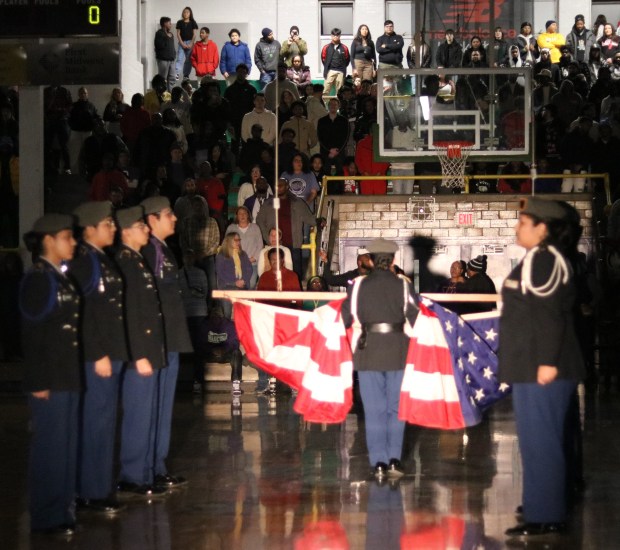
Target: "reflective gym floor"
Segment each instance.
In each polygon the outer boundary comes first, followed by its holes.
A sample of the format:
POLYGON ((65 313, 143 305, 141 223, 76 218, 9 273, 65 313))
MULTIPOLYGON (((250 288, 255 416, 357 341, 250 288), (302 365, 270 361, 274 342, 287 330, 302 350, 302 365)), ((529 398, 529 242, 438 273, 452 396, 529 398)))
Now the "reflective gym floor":
POLYGON ((26 495, 26 470, 28 439, 28 412, 24 398, 14 391, 0 393, 1 466, 0 505, 0 548, 6 549, 187 550, 269 549, 322 550, 359 549, 492 549, 503 548, 620 549, 620 395, 616 390, 591 392, 584 401, 585 489, 573 509, 568 537, 514 544, 506 540, 502 532, 516 523, 514 510, 520 503, 520 464, 510 399, 497 404, 483 424, 463 432, 443 432, 411 426, 407 428, 403 458, 407 474, 400 482, 379 484, 369 477, 362 410, 357 405, 342 425, 307 425, 292 411, 293 395, 282 392, 272 399, 253 394, 253 383, 247 383, 239 407, 233 407, 228 383, 210 383, 205 397, 192 395, 188 384, 179 384, 175 413, 169 471, 189 478, 189 485, 151 502, 133 500, 115 517, 79 514, 80 531, 69 540, 29 535, 26 495))

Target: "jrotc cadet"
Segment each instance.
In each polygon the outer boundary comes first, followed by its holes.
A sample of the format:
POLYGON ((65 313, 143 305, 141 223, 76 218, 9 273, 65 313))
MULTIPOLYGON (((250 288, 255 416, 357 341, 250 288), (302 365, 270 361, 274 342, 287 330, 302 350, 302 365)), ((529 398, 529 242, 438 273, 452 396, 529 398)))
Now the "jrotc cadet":
POLYGON ((78 454, 78 464, 77 503, 78 509, 111 514, 118 512, 122 506, 111 496, 114 492, 113 473, 117 402, 123 362, 128 359, 123 312, 123 280, 112 259, 104 252, 104 248, 113 245, 116 229, 110 201, 83 203, 74 212, 77 224, 82 230, 82 240, 78 246, 75 257, 70 264, 69 274, 79 288, 82 299, 81 332, 85 390, 83 395, 78 454))
POLYGON ((358 374, 360 390, 365 416, 365 428, 370 464, 376 478, 380 479, 386 476, 397 478, 404 475, 401 459, 405 422, 398 420, 400 393, 406 361, 409 339, 403 331, 406 320, 413 324, 418 313, 409 279, 396 274, 391 270, 398 247, 395 243, 382 239, 376 239, 367 246, 374 267, 368 275, 356 278, 348 290, 348 295, 342 307, 343 322, 349 328, 357 318, 361 325, 361 332, 353 357, 354 367, 358 374))
POLYGON ((183 477, 173 475, 168 472, 165 461, 168 456, 174 399, 179 367, 179 352, 192 352, 192 347, 181 295, 179 280, 179 270, 173 253, 165 243, 165 239, 173 235, 175 230, 176 217, 166 197, 159 196, 145 199, 142 204, 151 235, 148 243, 141 251, 155 277, 155 281, 159 295, 163 317, 165 340, 167 355, 167 368, 159 371, 159 394, 155 450, 155 482, 157 486, 168 487, 178 486, 187 483, 183 477))
POLYGON ((72 258, 76 244, 72 234, 73 219, 69 215, 47 214, 35 221, 31 231, 24 235, 24 242, 33 255, 33 266, 25 275, 20 288, 19 301, 22 318, 23 347, 25 358, 24 388, 27 393, 32 416, 32 433, 29 463, 29 504, 31 528, 34 533, 51 534, 70 536, 75 532, 75 495, 78 425, 78 410, 81 388, 78 326, 80 305, 78 291, 64 274, 62 263, 72 258))
POLYGON ((149 498, 165 494, 167 489, 154 485, 154 462, 158 391, 158 371, 166 366, 162 315, 154 276, 139 251, 148 241, 149 229, 144 220, 142 207, 138 206, 117 211, 116 215, 122 243, 116 254, 116 261, 124 280, 124 310, 128 349, 130 360, 123 374, 122 391, 123 416, 121 430, 120 467, 120 480, 116 489, 121 496, 143 496, 149 498))

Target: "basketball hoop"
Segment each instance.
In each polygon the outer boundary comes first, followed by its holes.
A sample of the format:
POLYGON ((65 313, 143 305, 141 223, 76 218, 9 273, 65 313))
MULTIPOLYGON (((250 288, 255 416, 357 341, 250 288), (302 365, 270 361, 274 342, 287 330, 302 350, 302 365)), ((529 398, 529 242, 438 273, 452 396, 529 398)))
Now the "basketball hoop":
POLYGON ((437 155, 441 164, 442 172, 442 186, 452 189, 459 188, 463 189, 465 186, 464 181, 465 169, 468 158, 474 144, 467 141, 439 141, 434 143, 437 150, 437 155))

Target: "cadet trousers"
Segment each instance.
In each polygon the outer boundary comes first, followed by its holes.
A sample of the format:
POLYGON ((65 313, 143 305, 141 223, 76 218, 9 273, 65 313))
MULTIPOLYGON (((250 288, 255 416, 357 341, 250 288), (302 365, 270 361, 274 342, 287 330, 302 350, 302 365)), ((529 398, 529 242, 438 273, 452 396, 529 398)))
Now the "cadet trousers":
POLYGON ((165 461, 168 455, 170 443, 172 417, 175 394, 179 368, 179 352, 168 352, 167 357, 168 366, 158 371, 158 379, 157 420, 156 427, 154 473, 156 475, 165 475, 167 472, 165 461))
POLYGON ((377 462, 387 463, 393 458, 400 460, 404 434, 405 422, 398 419, 398 413, 401 387, 404 374, 404 369, 395 371, 358 371, 360 391, 364 409, 366 439, 371 467, 375 466, 377 462))
POLYGON ((552 523, 566 521, 566 478, 565 431, 569 407, 572 397, 577 385, 575 381, 565 380, 557 380, 544 386, 536 383, 517 383, 513 385, 513 404, 523 468, 523 503, 524 521, 536 523, 552 523))
POLYGON ((120 480, 139 485, 152 485, 154 480, 154 456, 158 409, 157 404, 158 393, 159 371, 155 370, 151 376, 140 376, 132 362, 125 368, 122 385, 122 395, 123 417, 121 431, 120 468, 120 480))
POLYGON ((78 475, 77 494, 84 499, 104 499, 109 497, 113 490, 114 448, 117 404, 123 361, 112 361, 112 376, 105 378, 95 374, 95 362, 86 362, 84 368, 86 389, 83 395, 78 456, 78 475))
POLYGON ((29 505, 31 529, 35 530, 52 528, 57 526, 75 523, 75 497, 78 427, 78 409, 80 396, 79 392, 67 391, 51 391, 48 399, 39 399, 29 395, 29 402, 32 418, 32 435, 29 462, 29 505))

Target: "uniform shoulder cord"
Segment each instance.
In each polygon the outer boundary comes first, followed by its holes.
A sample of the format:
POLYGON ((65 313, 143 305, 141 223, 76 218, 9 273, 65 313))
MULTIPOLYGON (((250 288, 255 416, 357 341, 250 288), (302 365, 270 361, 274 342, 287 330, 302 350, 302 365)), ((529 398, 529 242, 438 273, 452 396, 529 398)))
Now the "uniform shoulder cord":
POLYGON ((554 293, 560 285, 568 283, 571 269, 562 255, 554 246, 548 246, 547 249, 554 257, 554 266, 547 282, 537 287, 534 286, 532 280, 532 270, 534 257, 541 249, 537 246, 528 251, 523 261, 521 283, 522 293, 525 294, 529 291, 535 296, 544 298, 554 293))

